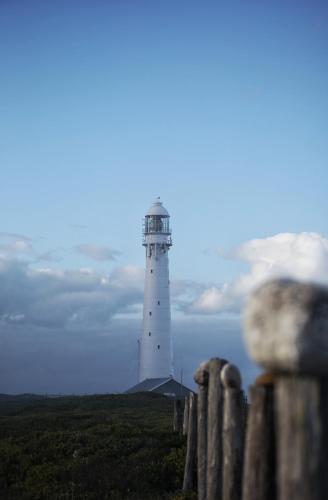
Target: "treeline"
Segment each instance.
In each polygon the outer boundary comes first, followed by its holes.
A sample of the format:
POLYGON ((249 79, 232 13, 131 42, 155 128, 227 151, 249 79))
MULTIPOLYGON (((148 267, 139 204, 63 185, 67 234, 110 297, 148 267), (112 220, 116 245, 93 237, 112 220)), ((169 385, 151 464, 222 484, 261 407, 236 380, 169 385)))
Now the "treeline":
POLYGON ((0 397, 0 499, 135 499, 178 498, 174 492, 181 490, 185 453, 185 438, 172 431, 172 402, 159 394, 142 394, 47 398, 41 397, 0 397))

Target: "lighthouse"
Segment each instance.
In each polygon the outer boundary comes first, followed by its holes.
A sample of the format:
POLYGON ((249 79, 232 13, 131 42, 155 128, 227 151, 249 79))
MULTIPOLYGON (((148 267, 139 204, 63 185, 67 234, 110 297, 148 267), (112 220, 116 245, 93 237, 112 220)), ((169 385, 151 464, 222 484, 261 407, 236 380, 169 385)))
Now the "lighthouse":
POLYGON ((145 282, 142 331, 138 341, 139 351, 139 383, 125 392, 134 393, 147 391, 160 393, 170 397, 181 398, 189 394, 191 390, 173 378, 173 355, 171 333, 170 291, 169 270, 169 261, 168 254, 172 244, 169 214, 158 197, 145 215, 143 223, 143 245, 145 249, 145 282))
POLYGON ((147 379, 167 377, 173 376, 173 361, 171 335, 171 324, 169 278, 169 264, 168 253, 172 244, 169 214, 158 197, 146 214, 143 225, 143 245, 145 249, 146 264, 145 269, 145 284, 143 314, 143 326, 140 341, 139 368, 139 382, 147 379))

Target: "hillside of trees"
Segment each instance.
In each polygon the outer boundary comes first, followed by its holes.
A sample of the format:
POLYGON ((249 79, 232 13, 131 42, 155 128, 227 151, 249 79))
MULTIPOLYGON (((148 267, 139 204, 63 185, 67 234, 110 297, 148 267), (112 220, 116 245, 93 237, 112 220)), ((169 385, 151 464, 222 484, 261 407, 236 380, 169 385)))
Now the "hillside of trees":
POLYGON ((30 395, 12 396, 0 395, 0 499, 98 499, 183 499, 179 492, 182 484, 185 454, 185 438, 172 430, 173 402, 161 395, 149 393, 142 394, 48 397, 30 395))

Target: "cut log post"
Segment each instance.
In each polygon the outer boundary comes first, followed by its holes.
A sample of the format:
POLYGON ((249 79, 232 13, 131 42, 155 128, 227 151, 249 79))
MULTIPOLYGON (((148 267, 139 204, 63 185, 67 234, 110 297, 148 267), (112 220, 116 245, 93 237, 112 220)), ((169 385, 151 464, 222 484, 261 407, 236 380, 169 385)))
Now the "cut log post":
POLYGON ((175 399, 174 402, 174 421, 173 425, 174 431, 181 433, 182 432, 183 416, 182 407, 182 403, 181 399, 175 399))
POLYGON ((250 387, 250 395, 251 401, 247 421, 243 474, 243 492, 242 496, 243 500, 276 500, 275 472, 275 439, 274 418, 273 379, 271 375, 266 374, 257 379, 256 384, 250 387))
POLYGON ((243 448, 244 424, 243 420, 244 414, 244 396, 241 387, 241 377, 238 368, 232 364, 228 363, 221 369, 221 381, 224 388, 223 427, 223 500, 241 500, 242 469, 243 457, 243 448))
POLYGON ((245 312, 245 333, 246 343, 251 357, 262 366, 270 371, 285 373, 316 375, 320 377, 328 373, 328 289, 319 286, 299 283, 291 280, 277 280, 268 283, 259 288, 250 299, 245 312))
POLYGON ((327 403, 328 383, 322 383, 316 377, 282 376, 277 379, 275 393, 277 404, 278 466, 278 498, 282 500, 327 500, 328 496, 327 477, 328 466, 327 429, 328 422, 327 403))
POLYGON ((277 500, 326 500, 328 496, 328 481, 327 477, 328 463, 328 408, 328 289, 319 286, 299 283, 289 280, 276 280, 260 287, 250 300, 245 314, 246 336, 248 347, 253 358, 263 366, 278 373, 274 390, 277 444, 277 500))
POLYGON ((223 390, 220 376, 221 370, 228 361, 217 358, 212 358, 209 362, 208 404, 207 454, 207 477, 206 496, 207 500, 222 500, 222 442, 223 390))
POLYGON ((185 467, 184 473, 183 488, 183 492, 187 492, 195 488, 196 482, 196 472, 197 450, 197 395, 193 393, 190 393, 189 402, 189 422, 187 440, 187 447, 185 467))
POLYGON ((208 394, 208 380, 209 376, 208 369, 209 368, 208 363, 202 363, 194 374, 194 379, 198 386, 197 422, 197 478, 198 500, 206 500, 206 482, 207 460, 207 416, 208 394))
POLYGON ((189 417, 189 395, 185 397, 184 409, 183 420, 183 435, 187 435, 188 431, 189 417))

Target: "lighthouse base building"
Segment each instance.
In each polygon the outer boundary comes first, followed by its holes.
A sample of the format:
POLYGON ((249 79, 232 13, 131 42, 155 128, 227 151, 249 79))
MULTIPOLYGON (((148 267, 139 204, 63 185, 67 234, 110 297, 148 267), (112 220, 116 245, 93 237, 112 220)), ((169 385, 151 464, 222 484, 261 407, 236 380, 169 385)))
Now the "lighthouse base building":
POLYGON ((169 214, 158 197, 145 216, 143 226, 143 245, 145 249, 146 266, 145 271, 145 284, 142 333, 138 342, 139 348, 139 383, 127 391, 128 393, 145 391, 158 392, 173 397, 183 397, 192 391, 173 379, 173 357, 171 333, 170 290, 168 253, 172 244, 169 214))
POLYGON ((162 394, 168 397, 179 398, 183 398, 188 395, 192 391, 182 384, 178 382, 172 377, 168 378, 161 378, 147 379, 134 386, 127 391, 127 393, 148 392, 153 392, 162 394))

